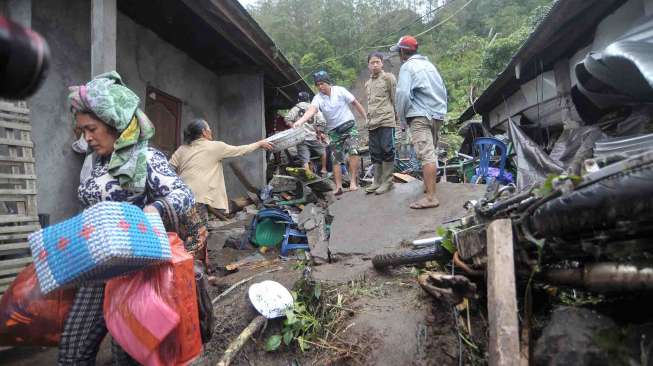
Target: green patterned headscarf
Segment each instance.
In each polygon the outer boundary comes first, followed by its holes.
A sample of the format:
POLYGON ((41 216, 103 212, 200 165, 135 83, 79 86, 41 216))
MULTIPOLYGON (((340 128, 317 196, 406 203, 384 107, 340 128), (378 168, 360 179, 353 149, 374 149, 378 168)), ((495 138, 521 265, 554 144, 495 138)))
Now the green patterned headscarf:
POLYGON ((127 188, 140 192, 144 191, 147 177, 147 163, 146 156, 149 139, 153 137, 155 130, 153 125, 141 109, 137 108, 141 99, 132 91, 124 85, 119 74, 114 71, 97 76, 85 85, 69 87, 71 92, 68 98, 73 114, 80 112, 91 112, 108 125, 116 129, 120 134, 114 144, 114 150, 109 161, 108 170, 111 175, 118 179, 122 187, 127 188))

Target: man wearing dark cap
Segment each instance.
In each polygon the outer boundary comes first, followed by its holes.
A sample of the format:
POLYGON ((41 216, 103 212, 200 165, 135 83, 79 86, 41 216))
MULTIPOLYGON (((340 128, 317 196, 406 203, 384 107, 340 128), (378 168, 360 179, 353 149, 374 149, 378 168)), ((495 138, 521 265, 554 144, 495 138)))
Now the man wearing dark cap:
POLYGON ((327 71, 319 71, 313 75, 314 82, 319 92, 313 99, 309 108, 304 115, 294 124, 295 128, 300 127, 315 115, 318 111, 322 113, 327 123, 327 129, 333 161, 333 173, 336 186, 336 195, 342 195, 342 173, 339 165, 349 160, 349 171, 351 176, 350 191, 358 190, 357 176, 360 165, 358 133, 354 116, 349 108, 350 104, 362 117, 366 119, 366 112, 362 106, 346 88, 333 85, 327 71))
POLYGON ((410 204, 412 209, 422 209, 438 207, 439 202, 435 197, 437 169, 437 160, 436 149, 438 141, 438 133, 447 112, 447 92, 443 81, 435 66, 424 56, 417 53, 419 43, 413 36, 403 36, 390 50, 394 52, 399 52, 402 63, 399 74, 396 95, 396 111, 400 121, 402 129, 408 127, 417 157, 421 161, 426 195, 419 200, 410 204))

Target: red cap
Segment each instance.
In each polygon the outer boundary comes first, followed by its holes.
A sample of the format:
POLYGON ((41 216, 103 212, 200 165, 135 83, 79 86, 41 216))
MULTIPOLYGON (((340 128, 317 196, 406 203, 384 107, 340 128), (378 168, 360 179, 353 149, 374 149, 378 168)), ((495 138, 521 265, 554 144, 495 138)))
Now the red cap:
POLYGON ((398 52, 400 50, 398 49, 403 49, 411 51, 417 51, 418 47, 419 46, 417 41, 413 36, 407 35, 406 36, 402 36, 399 40, 396 45, 390 48, 390 51, 394 52, 398 52))

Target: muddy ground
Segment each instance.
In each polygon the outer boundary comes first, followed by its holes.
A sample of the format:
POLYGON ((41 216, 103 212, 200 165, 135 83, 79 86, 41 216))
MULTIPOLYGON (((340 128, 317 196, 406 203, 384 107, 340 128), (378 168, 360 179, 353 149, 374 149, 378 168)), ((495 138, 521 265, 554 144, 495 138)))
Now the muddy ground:
MULTIPOLYGON (((480 345, 480 350, 474 354, 459 338, 454 315, 451 306, 437 301, 424 292, 417 284, 414 270, 404 269, 379 273, 372 268, 370 257, 363 255, 342 256, 337 263, 325 264, 310 268, 310 277, 321 284, 325 290, 342 294, 346 308, 340 329, 344 329, 332 343, 303 352, 295 345, 290 347, 282 346, 279 351, 265 352, 265 341, 269 336, 280 332, 282 320, 272 320, 242 349, 233 364, 239 365, 458 365, 461 356, 464 364, 477 364, 485 343, 486 324, 482 318, 472 317, 470 323, 476 336, 469 341, 480 345)), ((232 285, 244 279, 259 275, 236 289, 217 304, 218 324, 213 339, 206 347, 206 351, 196 365, 215 365, 229 344, 257 315, 247 296, 247 288, 253 283, 267 279, 277 281, 290 289, 308 271, 301 260, 294 259, 272 263, 265 267, 252 270, 243 270, 218 278, 211 291, 212 298, 217 296, 232 285), (270 269, 274 272, 259 274, 270 269)), ((228 236, 239 233, 236 223, 213 231, 210 240, 212 261, 218 268, 229 262, 238 261, 257 252, 253 249, 238 250, 230 248, 219 248, 228 236)), ((269 260, 273 260, 279 254, 274 250, 264 255, 269 260)), ((217 276, 224 274, 217 270, 217 276)))
MULTIPOLYGON (((216 305, 217 313, 216 329, 212 339, 194 365, 215 365, 222 356, 225 349, 258 314, 248 300, 247 291, 251 284, 265 280, 275 280, 290 289, 306 275, 323 286, 323 301, 330 307, 336 293, 343 298, 337 322, 325 341, 303 353, 295 343, 273 352, 265 352, 265 341, 269 336, 280 333, 283 320, 272 320, 245 345, 232 364, 239 365, 432 365, 484 364, 486 338, 486 323, 472 303, 469 322, 465 310, 456 318, 452 306, 436 301, 417 285, 415 269, 406 268, 380 273, 373 269, 371 263, 373 253, 337 255, 337 262, 307 267, 303 254, 293 259, 280 259, 276 248, 262 254, 242 239, 253 215, 241 214, 229 223, 212 221, 210 225, 209 254, 213 279, 209 294, 213 299, 238 282, 248 280, 223 297, 216 305), (245 259, 253 259, 257 262, 230 274, 224 270, 225 265, 245 259), (466 329, 470 324, 473 336, 468 336, 466 329), (459 337, 461 328, 466 335, 465 340, 459 337)), ((1 365, 45 365, 56 364, 57 349, 53 348, 22 348, 3 352, 0 361, 1 365)), ((97 365, 110 365, 109 337, 106 338, 98 357, 97 365)))

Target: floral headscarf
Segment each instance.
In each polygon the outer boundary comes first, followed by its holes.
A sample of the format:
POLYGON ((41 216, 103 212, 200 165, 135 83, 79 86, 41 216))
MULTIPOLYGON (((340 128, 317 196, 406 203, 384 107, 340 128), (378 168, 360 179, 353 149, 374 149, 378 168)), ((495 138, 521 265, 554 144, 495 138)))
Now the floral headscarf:
POLYGON ((114 144, 114 150, 109 161, 108 170, 111 175, 118 179, 122 187, 127 188, 140 192, 144 191, 147 177, 147 163, 146 156, 149 139, 153 137, 155 130, 153 125, 142 110, 138 108, 140 98, 132 91, 124 85, 119 74, 115 70, 97 76, 85 85, 69 87, 71 92, 68 98, 73 114, 80 112, 91 112, 108 125, 116 129, 120 134, 114 144))

